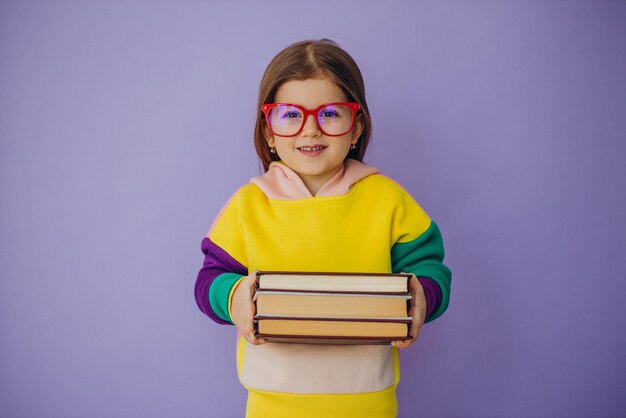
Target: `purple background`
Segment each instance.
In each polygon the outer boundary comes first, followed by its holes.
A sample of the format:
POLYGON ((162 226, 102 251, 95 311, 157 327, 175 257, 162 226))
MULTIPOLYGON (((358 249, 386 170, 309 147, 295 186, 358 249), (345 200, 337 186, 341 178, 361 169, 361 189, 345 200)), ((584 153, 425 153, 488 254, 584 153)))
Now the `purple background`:
POLYGON ((617 1, 511 2, 379 2, 19 1, 0 1, 0 277, 0 415, 4 417, 242 417, 246 399, 235 373, 235 328, 213 324, 196 308, 192 288, 202 261, 200 242, 224 202, 235 189, 260 171, 251 143, 258 83, 269 60, 286 45, 301 39, 331 37, 349 51, 363 70, 374 123, 373 143, 366 160, 403 184, 440 225, 453 275, 452 305, 443 317, 424 328, 419 344, 401 353, 400 417, 604 417, 626 415, 625 227, 626 199, 626 3, 617 1))

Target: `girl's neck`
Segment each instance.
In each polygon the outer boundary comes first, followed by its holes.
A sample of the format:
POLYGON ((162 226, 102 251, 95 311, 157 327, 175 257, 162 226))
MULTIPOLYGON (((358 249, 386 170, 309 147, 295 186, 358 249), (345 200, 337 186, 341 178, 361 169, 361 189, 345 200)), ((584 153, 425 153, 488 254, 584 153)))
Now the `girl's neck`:
POLYGON ((310 176, 297 173, 300 178, 313 197, 317 195, 317 194, 324 185, 341 170, 343 166, 341 165, 333 172, 326 175, 322 177, 314 176, 310 176))

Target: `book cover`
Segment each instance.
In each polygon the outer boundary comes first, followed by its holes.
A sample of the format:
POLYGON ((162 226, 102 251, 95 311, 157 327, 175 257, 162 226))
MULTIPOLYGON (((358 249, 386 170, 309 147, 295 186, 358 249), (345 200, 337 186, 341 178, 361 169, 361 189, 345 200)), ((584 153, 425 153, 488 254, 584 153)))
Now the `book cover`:
POLYGON ((410 274, 358 273, 308 272, 283 272, 259 271, 257 275, 257 285, 259 289, 274 290, 309 291, 342 293, 387 293, 406 294, 409 290, 410 274))
POLYGON ((408 335, 411 319, 407 317, 401 318, 380 319, 376 318, 338 318, 300 317, 283 317, 259 316, 254 323, 259 337, 275 342, 302 342, 324 344, 343 342, 350 342, 354 344, 388 344, 394 340, 402 340, 411 339, 408 335))

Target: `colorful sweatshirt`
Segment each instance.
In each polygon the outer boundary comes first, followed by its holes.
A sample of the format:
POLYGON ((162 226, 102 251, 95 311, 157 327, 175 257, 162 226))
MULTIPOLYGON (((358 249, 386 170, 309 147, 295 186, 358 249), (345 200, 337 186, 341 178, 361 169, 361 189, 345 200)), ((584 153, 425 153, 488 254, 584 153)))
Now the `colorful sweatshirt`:
MULTIPOLYGON (((272 163, 267 173, 254 178, 231 197, 215 220, 201 246, 206 259, 196 281, 195 296, 199 308, 217 323, 231 324, 230 303, 237 284, 251 270, 360 272, 373 273, 413 273, 418 277, 425 291, 427 302, 427 323, 438 317, 448 308, 451 272, 443 263, 444 253, 441 235, 437 226, 402 187, 373 168, 354 160, 346 160, 344 167, 313 197, 296 173, 281 163, 272 163)), ((399 359, 396 347, 376 345, 346 346, 267 343, 255 347, 239 335, 237 347, 237 369, 240 382, 248 389, 247 417, 361 417, 395 417, 397 412, 396 387, 399 381, 399 359)))

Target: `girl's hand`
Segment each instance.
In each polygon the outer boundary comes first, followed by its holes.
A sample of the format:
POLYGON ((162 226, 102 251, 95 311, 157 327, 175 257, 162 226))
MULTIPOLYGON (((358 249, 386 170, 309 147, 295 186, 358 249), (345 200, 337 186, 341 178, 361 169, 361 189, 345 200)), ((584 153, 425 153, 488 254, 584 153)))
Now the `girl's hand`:
POLYGON ((255 306, 253 299, 256 282, 256 270, 244 278, 237 286, 233 295, 231 303, 231 308, 232 320, 237 327, 239 332, 246 340, 252 344, 257 345, 264 344, 266 340, 255 337, 255 333, 253 323, 253 318, 255 314, 255 306))
POLYGON ((421 327, 425 321, 426 309, 426 300, 423 288, 414 274, 409 283, 409 288, 412 296, 410 304, 409 315, 412 319, 412 323, 409 334, 412 338, 409 340, 402 340, 392 341, 391 345, 398 348, 406 348, 413 344, 418 338, 421 327))

